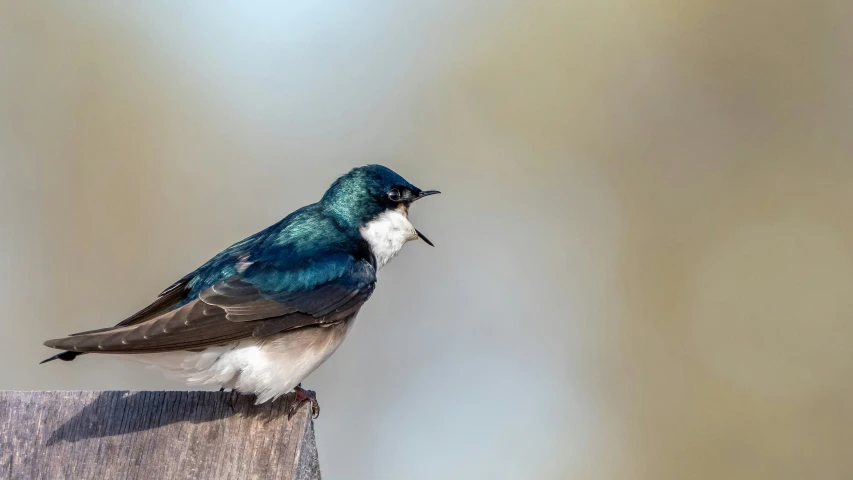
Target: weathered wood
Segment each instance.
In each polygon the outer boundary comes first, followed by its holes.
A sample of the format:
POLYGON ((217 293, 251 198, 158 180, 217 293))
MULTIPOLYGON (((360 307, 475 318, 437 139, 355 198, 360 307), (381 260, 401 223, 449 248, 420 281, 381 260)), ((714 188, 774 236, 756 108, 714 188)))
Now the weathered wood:
POLYGON ((22 392, 2 391, 0 395, 0 479, 19 479, 266 479, 309 480, 321 478, 309 405, 304 405, 289 421, 286 412, 291 396, 258 406, 253 405, 254 397, 239 395, 233 403, 229 392, 142 391, 136 392, 116 391, 98 392, 82 391, 22 392))

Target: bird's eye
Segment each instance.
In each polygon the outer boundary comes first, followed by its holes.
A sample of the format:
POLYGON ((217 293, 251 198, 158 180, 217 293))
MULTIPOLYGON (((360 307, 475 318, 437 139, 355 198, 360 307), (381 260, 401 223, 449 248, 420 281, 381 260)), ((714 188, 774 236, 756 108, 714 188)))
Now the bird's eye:
POLYGON ((392 201, 397 202, 401 200, 402 196, 400 190, 396 188, 392 188, 388 193, 388 198, 392 201))

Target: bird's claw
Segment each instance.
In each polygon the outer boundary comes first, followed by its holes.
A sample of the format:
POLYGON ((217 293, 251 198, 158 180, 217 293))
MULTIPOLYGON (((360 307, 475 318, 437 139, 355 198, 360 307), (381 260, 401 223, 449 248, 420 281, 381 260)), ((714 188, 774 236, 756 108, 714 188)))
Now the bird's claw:
MULTIPOLYGON (((229 402, 232 412, 236 412, 238 403, 240 398, 241 394, 237 389, 233 388, 230 391, 230 397, 229 402)), ((225 390, 224 387, 219 391, 222 392, 225 390)))
POLYGON ((320 411, 320 407, 316 397, 316 393, 315 391, 303 389, 300 383, 294 390, 294 397, 288 409, 288 418, 290 419, 304 402, 310 402, 311 406, 312 418, 314 419, 318 418, 320 411))

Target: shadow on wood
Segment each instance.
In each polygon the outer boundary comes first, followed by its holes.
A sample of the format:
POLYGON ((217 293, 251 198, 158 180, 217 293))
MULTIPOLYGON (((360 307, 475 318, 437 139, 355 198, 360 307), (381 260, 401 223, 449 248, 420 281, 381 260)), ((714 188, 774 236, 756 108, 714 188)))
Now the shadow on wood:
POLYGON ((290 421, 286 414, 291 396, 257 406, 253 405, 254 397, 241 395, 232 403, 231 393, 223 392, 78 392, 0 392, 0 478, 196 478, 200 479, 255 478, 320 479, 320 474, 309 404, 303 406, 290 421))
MULTIPOLYGON (((56 429, 47 440, 47 446, 63 441, 74 442, 85 439, 127 434, 161 427, 178 422, 204 423, 223 419, 236 414, 255 417, 266 413, 269 418, 279 409, 273 404, 252 408, 253 397, 242 395, 238 396, 232 406, 229 402, 230 395, 224 399, 217 392, 212 399, 209 392, 188 392, 186 397, 177 398, 164 392, 114 392, 101 392, 94 400, 56 429), (117 417, 111 412, 139 412, 131 418, 117 417)), ((276 403, 286 404, 288 400, 280 399, 276 403)))

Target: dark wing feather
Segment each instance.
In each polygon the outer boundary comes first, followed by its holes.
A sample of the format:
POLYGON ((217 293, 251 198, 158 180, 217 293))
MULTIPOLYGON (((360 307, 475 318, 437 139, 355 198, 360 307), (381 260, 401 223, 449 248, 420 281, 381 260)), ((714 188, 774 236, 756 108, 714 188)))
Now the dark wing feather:
POLYGON ((263 337, 291 329, 338 322, 355 314, 372 293, 375 285, 375 269, 365 262, 355 262, 348 266, 345 273, 339 277, 315 287, 301 290, 266 293, 239 275, 218 283, 200 293, 197 299, 178 308, 159 315, 118 325, 112 328, 93 331, 45 342, 46 346, 79 352, 126 353, 147 353, 198 348, 225 343, 249 337, 263 337))
POLYGON ((256 286, 242 280, 240 277, 233 277, 215 285, 199 294, 199 300, 205 304, 211 312, 215 312, 217 307, 225 312, 226 319, 233 322, 249 322, 296 313, 300 310, 292 305, 272 300, 263 296, 256 286))
POLYGON ((165 289, 152 304, 117 324, 116 326, 123 326, 137 324, 171 310, 185 298, 188 290, 188 285, 192 277, 186 276, 165 289))

